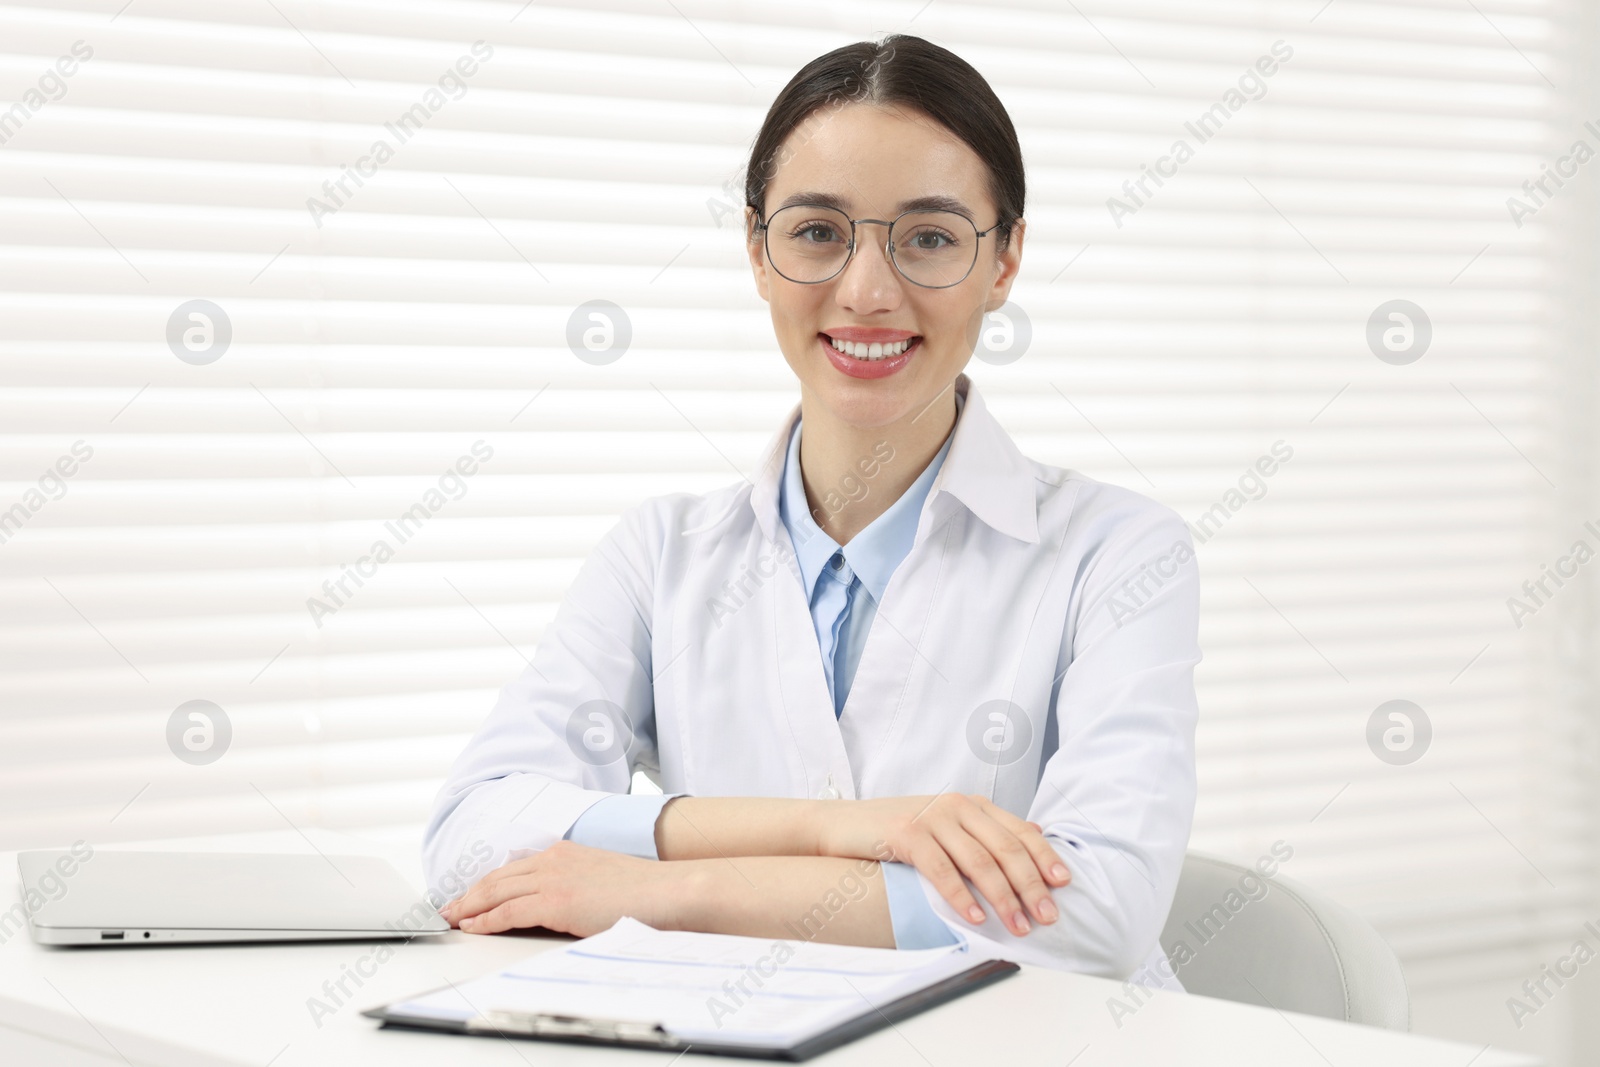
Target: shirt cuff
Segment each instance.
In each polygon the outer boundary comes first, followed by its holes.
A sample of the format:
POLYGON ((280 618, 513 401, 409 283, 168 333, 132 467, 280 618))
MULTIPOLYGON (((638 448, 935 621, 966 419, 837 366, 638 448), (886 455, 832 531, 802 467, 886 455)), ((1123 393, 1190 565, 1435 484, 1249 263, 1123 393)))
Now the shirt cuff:
POLYGON ((589 807, 576 819, 563 837, 576 843, 653 860, 659 859, 654 833, 657 820, 667 801, 683 794, 617 794, 602 799, 589 807))
POLYGON ((922 891, 919 874, 914 866, 895 862, 881 862, 894 936, 896 949, 925 949, 957 944, 960 940, 939 917, 928 902, 922 891))

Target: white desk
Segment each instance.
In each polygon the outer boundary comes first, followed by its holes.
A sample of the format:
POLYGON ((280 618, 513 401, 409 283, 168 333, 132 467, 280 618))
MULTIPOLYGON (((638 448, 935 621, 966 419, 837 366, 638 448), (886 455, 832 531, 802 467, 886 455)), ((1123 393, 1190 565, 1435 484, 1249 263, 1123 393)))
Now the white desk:
MULTIPOLYGON (((672 1054, 383 1030, 358 1014, 365 1008, 465 979, 561 943, 565 939, 452 934, 406 944, 390 942, 395 951, 334 1014, 315 1022, 307 1001, 379 947, 372 942, 271 945, 61 949, 36 946, 24 931, 0 945, 0 1064, 33 1066, 134 1064, 166 1067, 352 1065, 620 1065, 667 1064, 672 1054)), ((1310 1067, 1531 1067, 1537 1059, 1194 996, 1158 993, 1119 1028, 1107 1008, 1107 998, 1122 993, 1118 982, 1025 966, 1020 974, 819 1057, 819 1066, 902 1064, 929 1067, 986 1065, 1072 1067, 1215 1065, 1306 1065, 1310 1067)), ((308 852, 306 839, 289 832, 151 843, 138 847, 308 852)), ((421 887, 420 867, 414 849, 374 844, 315 830, 309 836, 323 852, 383 854, 421 887)), ((16 899, 15 853, 0 853, 1 908, 16 899)), ((730 1061, 685 1058, 684 1063, 730 1061)))

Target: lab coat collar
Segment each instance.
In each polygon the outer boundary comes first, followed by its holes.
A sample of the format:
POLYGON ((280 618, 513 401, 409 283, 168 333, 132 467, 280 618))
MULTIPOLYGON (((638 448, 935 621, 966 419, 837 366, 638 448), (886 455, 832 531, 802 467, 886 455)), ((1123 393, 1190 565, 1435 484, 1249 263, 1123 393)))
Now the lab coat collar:
MULTIPOLYGON (((1000 424, 990 414, 975 383, 964 372, 955 379, 954 388, 965 398, 950 441, 950 450, 929 493, 928 509, 943 492, 959 500, 974 516, 997 531, 1027 543, 1039 543, 1035 471, 1000 424)), ((796 404, 768 445, 749 499, 758 524, 768 542, 787 537, 778 514, 780 485, 792 429, 800 417, 800 406, 796 404)), ((927 531, 919 530, 919 540, 927 531)))
POLYGON ((810 600, 818 577, 830 558, 841 547, 827 533, 821 530, 808 510, 799 463, 800 429, 791 427, 778 493, 779 515, 789 533, 802 579, 802 586, 810 600))

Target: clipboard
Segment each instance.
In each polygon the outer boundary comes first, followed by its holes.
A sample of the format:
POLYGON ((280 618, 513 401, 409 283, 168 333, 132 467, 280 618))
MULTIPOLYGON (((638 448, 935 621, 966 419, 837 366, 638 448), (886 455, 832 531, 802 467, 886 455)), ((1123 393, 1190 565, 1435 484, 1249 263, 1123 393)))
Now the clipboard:
POLYGON ((551 1014, 493 1011, 484 1016, 462 1020, 403 1014, 383 1005, 360 1014, 379 1021, 386 1028, 610 1046, 801 1062, 895 1023, 1004 979, 1021 970, 1014 962, 990 959, 882 1005, 868 1006, 858 1015, 825 1031, 784 1047, 679 1039, 657 1023, 551 1014))
MULTIPOLYGON (((934 948, 902 950, 823 943, 813 937, 755 937, 657 929, 626 915, 608 929, 577 941, 530 955, 483 976, 396 1001, 361 1013, 388 1028, 554 1041, 799 1062, 1016 973, 1017 963, 972 954, 967 938, 934 948)), ((790 923, 789 933, 810 933, 790 923)))

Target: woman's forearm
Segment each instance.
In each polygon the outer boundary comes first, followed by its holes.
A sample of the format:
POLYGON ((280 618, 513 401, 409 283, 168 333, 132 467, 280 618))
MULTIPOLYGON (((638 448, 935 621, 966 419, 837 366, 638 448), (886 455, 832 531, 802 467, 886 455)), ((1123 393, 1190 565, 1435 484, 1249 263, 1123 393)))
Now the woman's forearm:
POLYGON ((814 857, 820 854, 817 836, 817 805, 830 802, 782 798, 736 797, 676 797, 667 803, 657 820, 654 836, 660 860, 694 860, 765 856, 814 857))
POLYGON ((909 863, 930 879, 938 893, 971 923, 983 923, 985 914, 976 897, 981 893, 1015 935, 1027 934, 1031 920, 1048 926, 1060 916, 1051 890, 1069 884, 1070 872, 1038 826, 998 807, 987 796, 944 794, 852 800, 675 797, 662 808, 655 825, 655 842, 659 859, 689 861, 740 857, 836 857, 909 863))
POLYGON ((780 855, 682 861, 665 865, 680 870, 673 924, 679 929, 788 940, 803 940, 868 947, 895 948, 895 937, 880 863, 873 860, 780 855))

